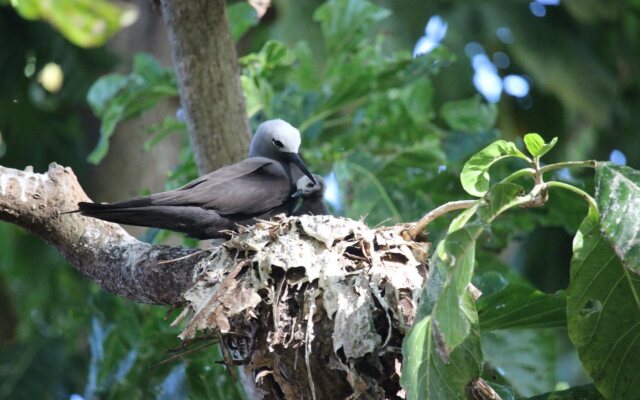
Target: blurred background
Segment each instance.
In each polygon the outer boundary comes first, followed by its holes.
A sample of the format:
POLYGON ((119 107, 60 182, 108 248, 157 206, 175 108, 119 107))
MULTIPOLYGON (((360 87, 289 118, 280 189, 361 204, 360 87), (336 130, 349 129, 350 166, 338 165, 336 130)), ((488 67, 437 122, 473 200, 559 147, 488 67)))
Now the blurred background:
MULTIPOLYGON (((229 2, 228 11, 243 70, 242 82, 253 128, 264 119, 283 117, 303 132, 303 154, 312 170, 327 177, 327 200, 335 214, 356 218, 365 215, 370 225, 412 221, 441 203, 466 198, 457 177, 467 157, 499 137, 519 142, 526 132, 538 132, 547 140, 557 136, 560 142, 546 161, 599 159, 640 167, 640 1, 551 0, 331 1, 271 1, 229 2)), ((168 41, 159 10, 149 0, 118 3, 101 0, 0 0, 0 165, 21 169, 29 165, 42 173, 52 161, 72 167, 93 201, 111 201, 179 186, 197 175, 180 115, 168 41)), ((243 398, 240 390, 213 361, 222 357, 212 348, 183 360, 149 368, 166 357, 165 350, 177 346, 179 329, 170 329, 166 308, 136 305, 110 295, 75 272, 55 251, 30 234, 0 222, 0 399, 118 399, 243 398)), ((572 237, 587 208, 570 194, 551 192, 553 207, 510 213, 481 241, 476 283, 488 272, 553 293, 567 286, 572 237)), ((484 357, 525 397, 588 382, 563 329, 492 332, 483 336, 484 357)), ((592 190, 591 172, 561 171, 556 178, 592 190)), ((152 230, 130 230, 144 241, 180 243, 182 237, 152 230)), ((447 223, 446 218, 431 226, 430 239, 436 242, 447 223)), ((508 174, 508 164, 495 175, 508 174)))

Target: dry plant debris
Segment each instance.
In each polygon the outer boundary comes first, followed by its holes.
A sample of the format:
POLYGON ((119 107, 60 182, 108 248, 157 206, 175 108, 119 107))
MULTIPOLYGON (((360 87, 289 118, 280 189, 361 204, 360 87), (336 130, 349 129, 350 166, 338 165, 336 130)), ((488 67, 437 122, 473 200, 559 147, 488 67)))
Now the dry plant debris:
POLYGON ((401 398, 398 366, 401 361, 401 342, 414 318, 420 289, 426 284, 428 244, 404 240, 401 226, 371 229, 362 222, 328 216, 278 217, 263 222, 244 230, 216 249, 208 259, 201 261, 196 270, 195 285, 183 294, 187 307, 174 323, 190 316, 179 338, 189 342, 201 335, 221 334, 235 364, 245 364, 245 372, 252 373, 258 387, 271 392, 275 390, 284 398, 322 398, 323 382, 339 378, 345 382, 344 397, 401 398), (322 369, 334 371, 335 377, 321 375, 322 369))

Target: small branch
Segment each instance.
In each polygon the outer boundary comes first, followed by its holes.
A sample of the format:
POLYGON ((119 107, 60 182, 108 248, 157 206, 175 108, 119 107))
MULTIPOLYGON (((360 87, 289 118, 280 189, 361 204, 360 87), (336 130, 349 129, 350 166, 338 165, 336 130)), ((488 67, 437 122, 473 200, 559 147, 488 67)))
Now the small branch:
POLYGON ((182 301, 181 293, 193 284, 193 270, 198 261, 208 256, 209 252, 193 254, 199 250, 182 247, 156 246, 138 241, 118 225, 74 214, 59 215, 60 212, 76 210, 78 201, 89 201, 70 168, 65 168, 53 163, 46 174, 33 173, 30 167, 23 171, 0 166, 0 219, 24 228, 54 246, 78 271, 110 292, 138 302, 160 304, 175 304, 182 301), (162 260, 174 260, 168 264, 162 264, 162 260), (192 253, 193 257, 183 258, 192 253))
POLYGON ((572 185, 563 182, 553 181, 546 182, 546 186, 550 188, 554 187, 559 188, 573 192, 577 194, 583 198, 589 205, 592 208, 596 211, 598 211, 598 207, 596 202, 594 198, 584 191, 572 185))
POLYGON ((441 216, 447 213, 454 211, 463 209, 467 209, 471 207, 476 204, 478 200, 463 200, 459 201, 455 201, 444 204, 431 211, 425 215, 418 221, 414 227, 409 230, 409 234, 413 239, 424 230, 429 223, 441 216))

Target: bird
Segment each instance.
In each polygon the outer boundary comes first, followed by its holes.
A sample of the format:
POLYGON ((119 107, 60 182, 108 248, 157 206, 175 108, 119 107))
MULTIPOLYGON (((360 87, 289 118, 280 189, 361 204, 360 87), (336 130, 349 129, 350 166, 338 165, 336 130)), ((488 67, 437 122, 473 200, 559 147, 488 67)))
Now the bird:
POLYGON ((304 175, 297 180, 296 185, 296 190, 292 196, 294 198, 299 198, 303 200, 293 209, 292 215, 296 216, 307 215, 329 215, 330 213, 324 200, 324 195, 326 187, 323 179, 320 175, 313 174, 315 182, 311 181, 308 177, 304 175))
POLYGON ((121 224, 159 228, 183 233, 190 237, 202 240, 228 238, 228 230, 236 230, 237 224, 248 225, 255 223, 255 218, 266 219, 279 213, 292 214, 297 199, 291 196, 296 192, 296 183, 303 176, 315 185, 316 181, 305 165, 298 153, 301 142, 300 132, 286 121, 276 119, 266 121, 259 125, 250 145, 248 157, 240 162, 226 166, 196 179, 177 189, 113 203, 100 203, 80 202, 76 211, 82 215, 121 224))

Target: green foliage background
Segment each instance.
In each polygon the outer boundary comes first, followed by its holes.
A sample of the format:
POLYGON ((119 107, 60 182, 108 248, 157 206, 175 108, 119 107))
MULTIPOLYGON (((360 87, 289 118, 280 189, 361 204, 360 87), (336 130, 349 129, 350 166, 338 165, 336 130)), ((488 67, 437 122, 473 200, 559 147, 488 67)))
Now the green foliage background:
MULTIPOLYGON (((369 224, 413 221, 437 205, 466 197, 458 177, 467 158, 501 136, 519 143, 522 132, 538 131, 547 139, 559 136, 558 149, 548 155, 549 161, 592 158, 606 159, 613 148, 623 149, 631 166, 640 165, 639 116, 640 21, 638 1, 592 2, 585 8, 579 0, 564 0, 560 7, 548 7, 544 19, 531 16, 528 1, 494 0, 485 2, 408 0, 401 3, 389 1, 275 2, 277 12, 258 23, 252 8, 240 1, 230 7, 234 38, 241 39, 243 83, 253 127, 266 118, 281 117, 300 127, 304 137, 304 156, 315 172, 336 174, 342 196, 341 214, 356 218, 366 214, 369 224), (501 73, 526 74, 532 80, 531 104, 504 96, 496 106, 484 102, 471 85, 472 69, 463 49, 468 42, 480 42, 489 55, 499 50, 511 56, 511 65, 501 73), (410 53, 429 16, 440 14, 450 26, 442 47, 414 61, 410 53), (514 43, 502 43, 495 35, 499 27, 511 28, 514 43)), ((177 346, 176 331, 169 328, 162 308, 133 305, 106 293, 80 277, 51 248, 11 226, 0 223, 0 340, 0 398, 67 398, 74 392, 89 398, 235 398, 241 395, 212 361, 220 357, 214 349, 189 357, 189 361, 148 368, 165 357, 162 350, 177 346)), ((115 124, 154 105, 158 99, 176 94, 172 74, 147 55, 117 61, 133 72, 126 75, 110 73, 118 63, 105 49, 76 48, 47 23, 26 21, 9 5, 0 8, 0 119, 0 164, 20 168, 31 164, 38 171, 54 160, 79 172, 85 170, 87 160, 97 163, 105 153, 115 124), (51 60, 61 65, 66 76, 63 90, 49 94, 25 68, 31 61, 36 72, 51 60), (100 139, 86 131, 89 108, 100 118, 100 139)), ((491 377, 507 396, 534 396, 559 388, 589 382, 567 340, 566 321, 559 319, 531 320, 527 330, 516 330, 486 316, 503 296, 540 300, 547 310, 561 309, 568 280, 571 240, 586 212, 586 206, 573 196, 554 192, 547 208, 501 215, 488 233, 478 239, 475 283, 488 295, 479 309, 484 357, 498 371, 491 377), (503 355, 515 352, 522 355, 515 361, 503 355)), ((147 147, 172 134, 184 135, 184 126, 172 115, 156 127, 147 147)), ((190 179, 196 172, 188 148, 171 176, 170 187, 190 179)), ((449 221, 440 221, 429 228, 433 242, 442 237, 449 221)), ((502 178, 518 159, 492 167, 492 176, 502 178)), ((591 177, 563 176, 577 186, 592 188, 591 177)))

